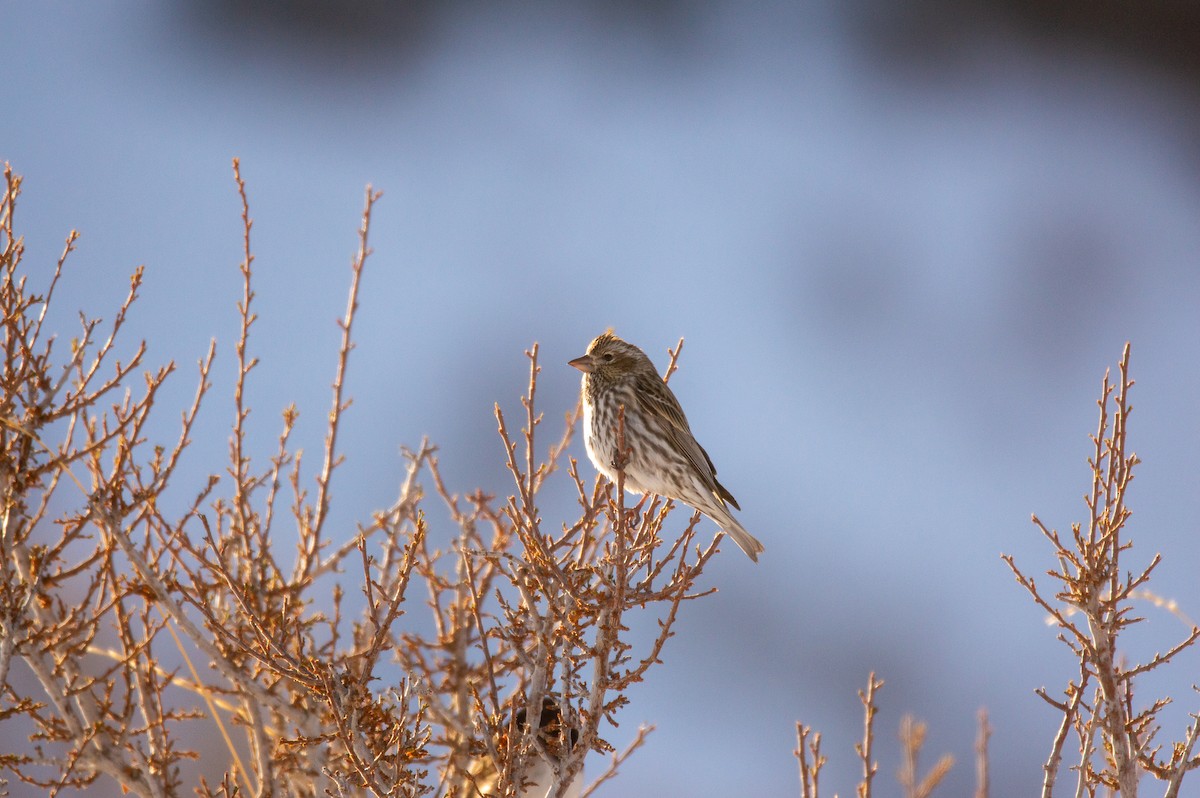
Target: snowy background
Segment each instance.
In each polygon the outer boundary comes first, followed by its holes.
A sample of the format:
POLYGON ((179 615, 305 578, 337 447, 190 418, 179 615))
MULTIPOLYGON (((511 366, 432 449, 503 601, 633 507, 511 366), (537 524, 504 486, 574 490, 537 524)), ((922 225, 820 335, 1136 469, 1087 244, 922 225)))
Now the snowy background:
MULTIPOLYGON (((930 722, 926 763, 947 751, 959 759, 944 794, 969 794, 977 709, 991 712, 993 795, 1033 794, 1058 717, 1032 693, 1043 684, 1056 694, 1076 671, 998 555, 1009 552, 1032 574, 1049 568, 1048 548, 1029 522, 1031 511, 1062 530, 1081 517, 1099 379, 1131 339, 1135 388, 1131 440, 1143 460, 1133 494, 1133 568, 1164 552, 1154 588, 1200 618, 1197 578, 1200 456, 1200 127, 1194 14, 1186 4, 1143 3, 1129 20, 1111 17, 1119 2, 1051 19, 1028 3, 729 2, 398 3, 230 2, 2 4, 0 155, 27 179, 17 214, 35 284, 46 279, 69 228, 83 235, 57 300, 58 329, 71 336, 76 309, 109 315, 138 263, 148 276, 127 340, 151 338, 150 364, 175 359, 182 367, 160 399, 161 438, 171 440, 209 338, 218 337, 217 386, 178 482, 186 495, 225 463, 242 231, 229 161, 240 157, 252 208, 259 320, 251 347, 263 362, 252 378, 256 452, 269 453, 284 405, 299 404, 299 437, 315 468, 365 184, 386 192, 376 208, 348 388, 355 400, 341 433, 348 460, 334 484, 334 525, 342 539, 396 495, 403 446, 434 439, 452 488, 509 491, 491 409, 497 400, 514 414, 528 374, 523 349, 541 343, 546 444, 575 400, 579 374, 564 364, 608 325, 665 364, 667 347, 687 339, 675 390, 766 553, 756 568, 730 544, 705 575, 721 592, 687 608, 675 638, 610 737, 620 747, 643 721, 659 728, 601 796, 798 795, 793 724, 799 718, 825 733, 825 790, 853 794, 861 716, 856 693, 873 669, 885 679, 878 720, 882 794, 897 794, 895 729, 906 711, 930 722)), ((1164 734, 1177 738, 1200 698, 1191 692, 1200 653, 1141 690, 1179 698, 1164 734)), ((1135 658, 1183 636, 1180 620, 1148 605, 1135 658)))

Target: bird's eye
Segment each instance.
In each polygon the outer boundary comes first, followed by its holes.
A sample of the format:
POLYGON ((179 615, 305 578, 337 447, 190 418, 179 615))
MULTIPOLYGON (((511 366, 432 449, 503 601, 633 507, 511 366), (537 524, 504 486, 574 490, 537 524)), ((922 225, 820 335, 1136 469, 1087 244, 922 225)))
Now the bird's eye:
POLYGON ((614 355, 611 353, 607 353, 602 356, 602 359, 606 362, 610 362, 614 359, 614 355))

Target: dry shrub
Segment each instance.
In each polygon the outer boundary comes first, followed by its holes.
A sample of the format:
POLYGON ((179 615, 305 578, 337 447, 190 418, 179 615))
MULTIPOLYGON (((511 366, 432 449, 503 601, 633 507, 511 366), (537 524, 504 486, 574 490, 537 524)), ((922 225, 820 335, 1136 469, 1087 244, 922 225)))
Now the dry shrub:
POLYGON ((496 418, 514 493, 506 498, 450 492, 442 480, 434 447, 425 442, 411 453, 395 504, 371 516, 350 540, 332 540, 327 529, 331 483, 343 458, 337 446, 360 278, 369 256, 368 235, 377 194, 368 187, 341 335, 320 468, 309 482, 290 439, 298 412, 285 409, 276 449, 267 456, 248 451, 247 383, 257 362, 250 352, 254 322, 250 215, 244 184, 234 163, 244 228, 243 288, 229 463, 197 489, 185 511, 169 515, 161 499, 189 445, 192 427, 208 396, 216 343, 199 363, 198 388, 172 444, 150 442, 144 430, 173 363, 143 374, 144 344, 125 362, 115 360, 113 346, 142 281, 141 270, 109 326, 89 317, 66 353, 42 323, 77 237, 74 231, 44 293, 34 294, 21 267, 23 244, 13 225, 21 180, 7 168, 2 218, 3 424, 0 428, 0 570, 0 736, 28 738, 27 748, 0 753, 0 767, 15 779, 54 792, 109 779, 131 794, 390 795, 515 795, 531 758, 549 760, 561 790, 576 779, 590 751, 609 755, 597 783, 610 777, 649 731, 641 728, 620 753, 606 739, 632 685, 656 665, 683 602, 710 593, 695 586, 717 543, 698 545, 695 515, 680 533, 666 531, 671 505, 652 498, 627 509, 622 491, 602 480, 586 481, 565 453, 580 411, 567 415, 564 433, 542 455, 536 443, 537 346, 528 351, 530 377, 520 432, 513 432, 497 406, 496 418), (515 717, 550 696, 558 703, 577 744, 559 745, 515 717), (577 495, 579 518, 566 523, 542 521, 538 495, 552 478, 577 495), (197 735, 221 735, 229 757, 184 770, 197 735), (660 623, 657 637, 637 648, 626 629, 631 613, 648 613, 660 623), (456 528, 432 535, 424 511, 427 493, 448 509, 456 528), (432 613, 428 633, 400 620, 413 606, 432 613), (361 595, 362 612, 342 613, 346 589, 361 595))
MULTIPOLYGON (((1125 497, 1139 459, 1127 447, 1127 423, 1131 412, 1129 364, 1130 348, 1126 343, 1120 362, 1118 383, 1112 383, 1107 372, 1102 381, 1097 432, 1091 435, 1092 451, 1088 461, 1092 477, 1086 500, 1088 524, 1073 524, 1070 536, 1062 535, 1034 516, 1033 522, 1052 548, 1056 566, 1048 570, 1053 593, 1022 571, 1010 555, 1002 555, 1018 581, 1059 630, 1058 639, 1069 648, 1079 665, 1078 676, 1069 682, 1060 700, 1039 689, 1035 692, 1063 716, 1043 770, 1042 798, 1052 798, 1062 770, 1067 740, 1073 736, 1077 747, 1070 770, 1075 774, 1070 795, 1117 794, 1133 798, 1147 774, 1164 783, 1165 798, 1176 798, 1185 775, 1200 765, 1200 757, 1193 755, 1200 729, 1200 715, 1195 714, 1182 739, 1171 743, 1165 752, 1156 741, 1161 710, 1172 700, 1166 696, 1140 706, 1134 700, 1137 677, 1161 668, 1200 638, 1196 626, 1178 644, 1138 665, 1125 662, 1118 640, 1124 629, 1143 620, 1135 614, 1135 600, 1154 596, 1144 588, 1162 557, 1157 554, 1137 571, 1122 570, 1122 559, 1133 547, 1125 529, 1131 515, 1125 497)), ((924 739, 924 728, 907 717, 900 724, 905 761, 898 776, 906 798, 925 798, 948 772, 953 760, 945 756, 922 778, 918 778, 917 757, 924 739)), ((806 725, 796 724, 802 798, 819 798, 820 771, 826 760, 820 751, 821 735, 806 725)), ((865 712, 865 738, 854 747, 863 763, 863 776, 857 788, 858 798, 870 798, 877 763, 872 758, 876 690, 883 684, 871 674, 866 692, 860 692, 865 712)), ((976 748, 976 798, 987 798, 989 787, 988 741, 992 731, 982 711, 976 748)))

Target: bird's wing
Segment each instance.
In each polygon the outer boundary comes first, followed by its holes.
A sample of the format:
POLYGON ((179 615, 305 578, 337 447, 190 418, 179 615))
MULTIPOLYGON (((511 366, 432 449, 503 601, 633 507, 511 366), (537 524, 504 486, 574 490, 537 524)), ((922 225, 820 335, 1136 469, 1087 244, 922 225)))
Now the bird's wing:
POLYGON ((716 480, 716 469, 707 453, 694 437, 679 403, 671 390, 656 375, 639 377, 635 393, 640 407, 646 417, 657 423, 667 436, 674 449, 684 455, 706 486, 722 504, 727 501, 737 508, 737 500, 716 480))

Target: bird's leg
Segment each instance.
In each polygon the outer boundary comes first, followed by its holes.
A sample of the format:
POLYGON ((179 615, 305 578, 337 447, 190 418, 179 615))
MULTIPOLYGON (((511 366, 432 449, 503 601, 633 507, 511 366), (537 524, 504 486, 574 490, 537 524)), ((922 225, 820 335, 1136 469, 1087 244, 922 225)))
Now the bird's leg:
POLYGON ((647 501, 654 494, 648 493, 644 493, 638 503, 627 510, 627 517, 630 528, 635 529, 639 527, 641 521, 645 516, 643 508, 647 501))

